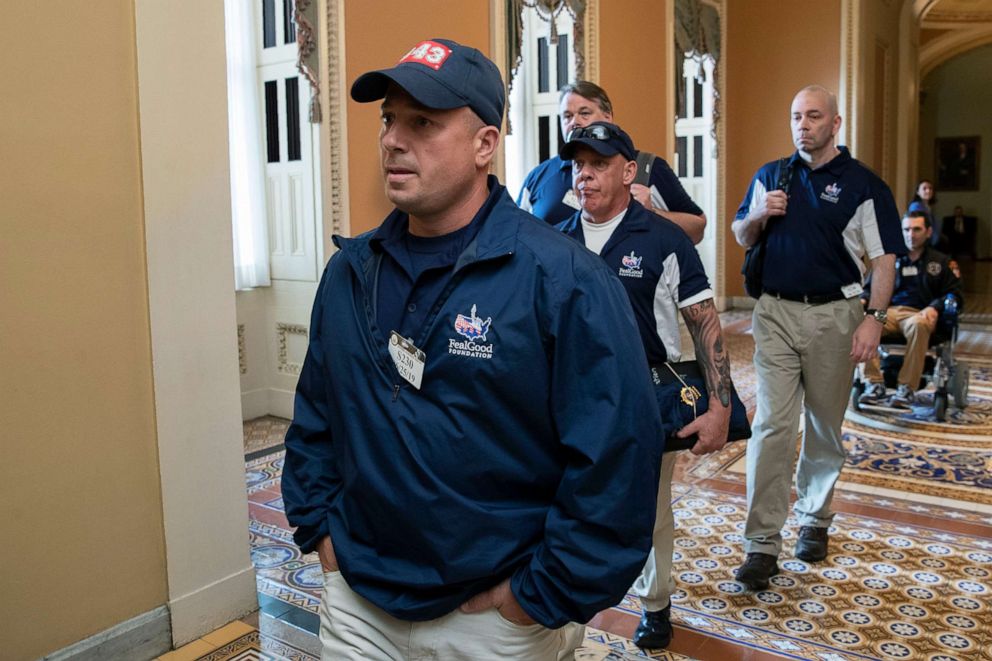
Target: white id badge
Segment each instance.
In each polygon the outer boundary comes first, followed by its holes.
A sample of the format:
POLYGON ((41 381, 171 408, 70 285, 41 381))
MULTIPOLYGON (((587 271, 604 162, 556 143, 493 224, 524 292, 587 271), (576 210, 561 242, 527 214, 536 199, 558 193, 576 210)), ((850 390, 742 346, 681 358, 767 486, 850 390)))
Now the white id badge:
POLYGON ((568 206, 577 210, 581 208, 579 201, 573 189, 569 189, 565 194, 562 200, 562 203, 568 206))
POLYGON ((391 331, 388 347, 390 355, 401 377, 419 390, 421 386, 426 356, 425 352, 418 348, 409 340, 404 338, 395 331, 391 331))
POLYGON ((903 276, 914 276, 918 275, 918 267, 914 265, 910 266, 904 266, 901 271, 903 276))
POLYGON ((841 292, 846 299, 849 299, 858 296, 863 293, 863 286, 859 283, 856 282, 845 286, 841 288, 841 292))

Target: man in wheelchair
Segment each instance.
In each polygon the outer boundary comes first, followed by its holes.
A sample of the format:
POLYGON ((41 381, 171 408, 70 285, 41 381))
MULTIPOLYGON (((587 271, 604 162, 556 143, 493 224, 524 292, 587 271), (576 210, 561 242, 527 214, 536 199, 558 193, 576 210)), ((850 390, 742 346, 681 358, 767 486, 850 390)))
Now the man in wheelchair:
MULTIPOLYGON (((905 357, 898 373, 896 393, 890 398, 885 384, 878 353, 865 364, 864 376, 869 382, 858 403, 877 405, 887 403, 891 406, 908 408, 915 400, 915 392, 920 384, 928 347, 938 331, 938 320, 944 315, 944 321, 956 326, 956 312, 963 302, 961 295, 961 284, 956 267, 948 256, 933 249, 928 243, 933 231, 929 219, 923 211, 912 211, 902 218, 903 236, 909 252, 895 261, 896 273, 894 291, 885 316, 882 340, 906 340, 905 357)), ((870 276, 862 298, 866 301, 870 293, 870 276)))

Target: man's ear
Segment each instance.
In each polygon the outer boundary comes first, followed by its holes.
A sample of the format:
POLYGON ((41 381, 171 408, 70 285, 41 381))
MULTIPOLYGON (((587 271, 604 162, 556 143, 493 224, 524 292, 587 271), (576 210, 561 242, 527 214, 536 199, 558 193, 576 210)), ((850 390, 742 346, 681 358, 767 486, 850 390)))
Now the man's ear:
POLYGON ((499 144, 500 136, 500 132, 499 128, 489 125, 478 129, 474 137, 474 147, 476 164, 477 168, 483 169, 487 169, 494 158, 499 144))
POLYGON ((629 186, 633 183, 637 173, 637 161, 627 161, 624 166, 623 173, 623 183, 625 186, 629 186))

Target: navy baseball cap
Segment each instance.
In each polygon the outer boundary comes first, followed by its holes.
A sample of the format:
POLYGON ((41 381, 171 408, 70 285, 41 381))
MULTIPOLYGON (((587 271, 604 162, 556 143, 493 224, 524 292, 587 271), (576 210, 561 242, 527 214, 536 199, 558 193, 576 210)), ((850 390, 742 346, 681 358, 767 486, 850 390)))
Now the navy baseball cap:
POLYGON ((636 160, 636 151, 629 135, 618 126, 608 122, 598 121, 585 126, 573 129, 569 134, 566 142, 559 151, 559 156, 565 160, 571 160, 574 156, 576 150, 581 146, 587 146, 603 156, 623 155, 628 161, 636 160))
POLYGON ((423 106, 433 109, 451 109, 468 106, 488 125, 501 126, 505 102, 505 90, 502 78, 496 65, 476 49, 445 39, 433 39, 421 42, 404 55, 394 67, 365 73, 356 79, 351 88, 351 98, 360 103, 372 102, 384 98, 390 82, 394 82, 423 106))

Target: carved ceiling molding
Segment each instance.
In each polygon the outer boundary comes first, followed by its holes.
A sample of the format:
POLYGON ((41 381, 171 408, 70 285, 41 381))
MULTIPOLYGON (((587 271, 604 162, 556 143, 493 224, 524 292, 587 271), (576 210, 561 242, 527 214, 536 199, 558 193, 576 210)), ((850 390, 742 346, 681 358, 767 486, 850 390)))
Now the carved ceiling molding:
POLYGON ((955 30, 929 41, 919 49, 919 70, 921 79, 945 62, 952 58, 978 47, 992 43, 992 23, 971 26, 967 29, 955 30))
POLYGON ((962 12, 960 11, 932 11, 927 13, 922 23, 926 27, 933 27, 949 23, 972 24, 976 22, 992 22, 992 12, 988 11, 962 12))

